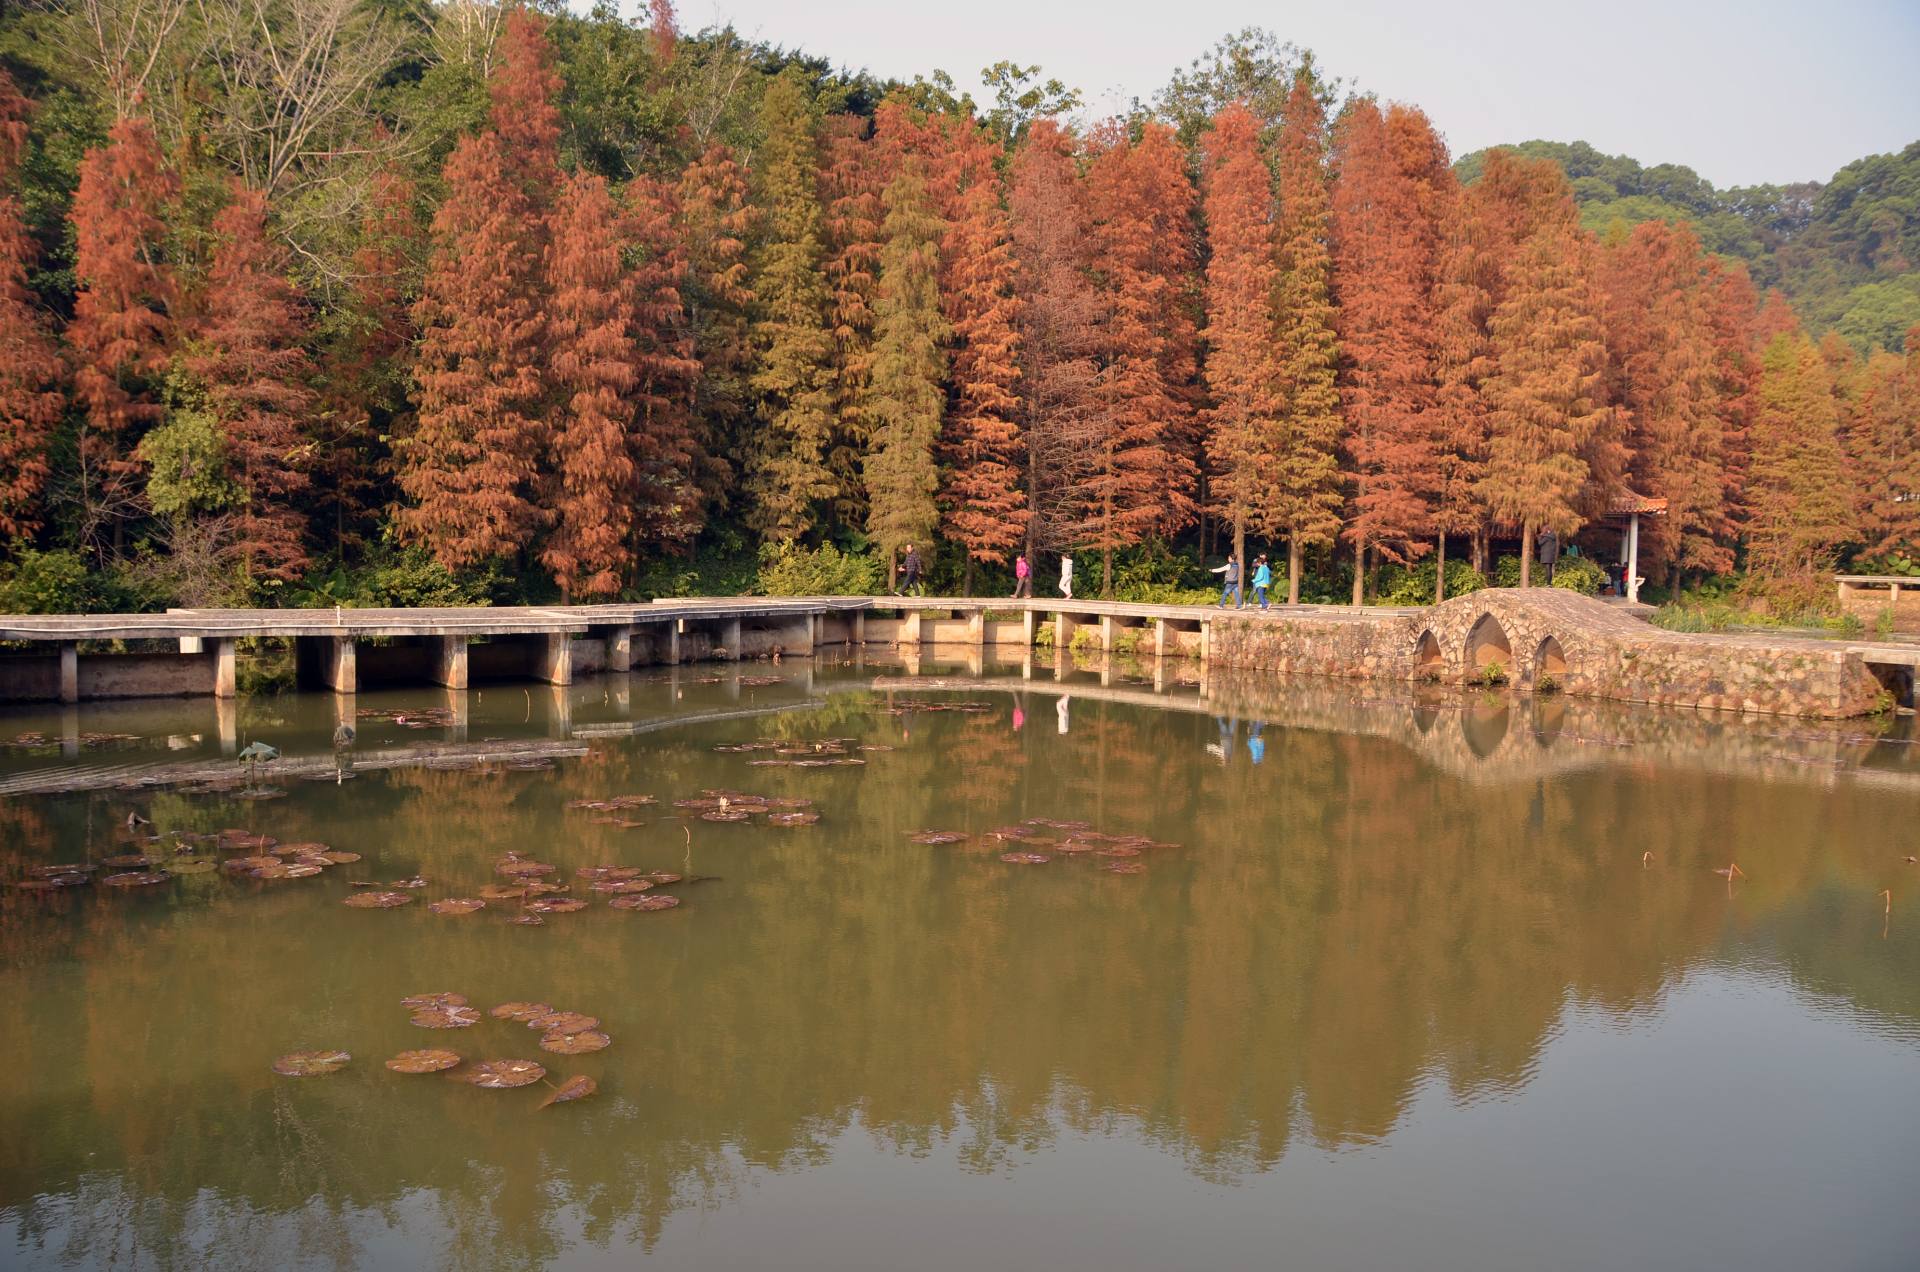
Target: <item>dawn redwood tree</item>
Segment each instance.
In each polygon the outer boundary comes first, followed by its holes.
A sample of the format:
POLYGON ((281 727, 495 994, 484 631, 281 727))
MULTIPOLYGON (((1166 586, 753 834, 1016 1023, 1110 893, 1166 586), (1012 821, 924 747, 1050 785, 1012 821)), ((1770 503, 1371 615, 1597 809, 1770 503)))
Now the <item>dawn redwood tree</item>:
POLYGON ((941 501, 945 534, 967 553, 966 591, 971 592, 974 562, 1005 562, 1027 536, 1028 507, 1023 482, 1024 444, 1020 428, 1020 300, 1016 292, 1016 259, 999 174, 1000 146, 970 117, 948 119, 938 160, 939 187, 947 196, 947 226, 942 244, 940 286, 942 309, 950 329, 950 392, 941 452, 945 462, 941 501))
POLYGON ((1636 493, 1667 500, 1667 514, 1642 527, 1642 558, 1654 560, 1657 581, 1670 570, 1683 579, 1689 570, 1708 575, 1731 569, 1733 525, 1725 496, 1723 414, 1706 267, 1697 240, 1688 226, 1645 222, 1608 248, 1603 256, 1608 344, 1614 363, 1614 397, 1630 418, 1628 483, 1636 493))
POLYGON ((609 598, 620 589, 633 564, 630 537, 635 468, 627 440, 635 418, 634 301, 624 265, 618 209, 603 177, 580 171, 567 180, 556 207, 546 272, 550 287, 546 309, 551 348, 549 371, 557 399, 552 429, 553 528, 540 555, 566 598, 609 598))
POLYGON ((1234 103, 1218 111, 1202 140, 1204 211, 1210 257, 1206 272, 1205 380, 1213 405, 1206 411, 1208 456, 1213 476, 1210 492, 1218 509, 1233 527, 1233 559, 1245 563, 1247 528, 1272 533, 1285 464, 1281 385, 1273 308, 1277 293, 1278 267, 1273 244, 1274 211, 1271 176, 1260 147, 1260 123, 1244 105, 1234 103))
POLYGON ((1431 523, 1430 490, 1435 470, 1430 421, 1433 274, 1440 234, 1434 172, 1445 170, 1444 150, 1422 116, 1398 105, 1383 114, 1370 99, 1351 103, 1336 127, 1335 159, 1338 176, 1332 187, 1333 279, 1343 366, 1341 385, 1353 484, 1352 514, 1344 532, 1355 552, 1354 605, 1363 602, 1368 550, 1403 564, 1425 554, 1431 523))
POLYGON ((1081 541, 1102 553, 1102 593, 1111 592, 1113 551, 1183 526, 1193 514, 1192 399, 1190 382, 1174 379, 1183 370, 1191 377, 1191 323, 1180 314, 1188 302, 1183 265, 1190 264, 1191 191, 1167 127, 1150 123, 1137 144, 1115 128, 1096 149, 1087 174, 1088 203, 1095 210, 1090 238, 1102 302, 1098 342, 1100 369, 1094 388, 1096 432, 1088 472, 1077 484, 1081 541))
POLYGON ((796 64, 773 80, 762 100, 761 117, 766 133, 757 171, 759 207, 765 223, 756 262, 757 304, 752 331, 757 360, 751 383, 759 395, 760 435, 752 457, 750 525, 770 539, 792 541, 815 527, 822 504, 839 490, 827 461, 834 425, 834 338, 828 321, 831 290, 823 276, 824 246, 814 114, 801 69, 796 64))
POLYGON ((1905 356, 1878 349, 1868 359, 1857 381, 1857 393, 1850 410, 1846 438, 1850 479, 1855 497, 1855 521, 1864 556, 1880 559, 1898 555, 1920 560, 1920 325, 1905 333, 1905 356))
POLYGON ((931 210, 922 162, 910 156, 884 191, 885 217, 876 306, 876 329, 868 399, 873 438, 865 460, 868 532, 891 564, 902 546, 929 541, 936 525, 938 476, 935 451, 940 435, 945 399, 946 358, 942 345, 949 331, 939 303, 939 243, 946 226, 931 210))
POLYGON ((657 69, 663 72, 675 58, 678 35, 675 9, 672 0, 649 0, 649 23, 654 61, 657 69))
POLYGON ((41 523, 41 496, 49 471, 46 453, 48 441, 65 405, 60 389, 63 364, 27 278, 27 270, 37 251, 23 221, 21 205, 12 192, 12 179, 25 151, 30 106, 4 71, 0 71, 0 537, 11 539, 33 533, 41 523))
POLYGON ((1051 118, 1032 122, 1024 144, 1014 153, 1009 170, 1008 212, 1015 266, 1021 429, 1026 445, 1027 554, 1037 570, 1036 552, 1078 546, 1079 490, 1093 463, 1100 434, 1095 398, 1100 319, 1104 304, 1088 277, 1089 247, 1087 199, 1078 173, 1072 138, 1051 118))
POLYGON ((855 114, 832 114, 820 122, 820 202, 824 252, 823 267, 829 290, 827 313, 832 337, 833 427, 826 459, 836 487, 832 502, 835 520, 844 525, 859 525, 866 518, 862 465, 876 421, 871 417, 868 385, 874 353, 876 292, 884 237, 882 192, 888 180, 877 144, 867 136, 868 120, 855 114))
POLYGON ((184 364, 206 392, 208 406, 223 435, 228 479, 242 497, 233 512, 227 548, 249 580, 296 581, 307 566, 306 521, 298 502, 308 487, 315 448, 309 428, 317 395, 308 387, 312 366, 305 348, 309 333, 307 306, 287 275, 286 250, 267 234, 267 196, 233 179, 230 201, 212 221, 215 249, 199 321, 184 364))
POLYGON ((105 146, 86 152, 69 216, 74 231, 76 293, 74 315, 66 330, 74 396, 83 413, 77 438, 72 492, 79 537, 103 551, 109 543, 117 546, 141 499, 141 465, 135 452, 141 433, 161 416, 157 387, 167 365, 173 328, 171 309, 176 297, 173 275, 161 252, 166 230, 160 213, 178 194, 178 181, 162 160, 151 126, 143 118, 125 117, 113 124, 105 146))
POLYGON ((1744 265, 1711 256, 1706 263, 1708 276, 1706 316, 1714 348, 1715 390, 1720 406, 1719 426, 1723 440, 1722 499, 1737 536, 1745 500, 1745 482, 1750 452, 1751 429, 1759 407, 1760 355, 1765 346, 1756 338, 1756 325, 1760 312, 1760 300, 1744 265))
POLYGON ((498 65, 488 84, 492 102, 489 130, 458 142, 445 166, 446 198, 434 218, 431 255, 414 317, 420 336, 415 366, 417 423, 402 452, 400 485, 412 504, 398 514, 402 529, 452 569, 525 551, 548 516, 538 501, 538 473, 547 442, 546 334, 543 269, 549 208, 560 182, 557 155, 560 120, 552 101, 559 88, 539 18, 517 8, 507 19, 498 65))
POLYGON ((686 327, 699 368, 688 396, 696 430, 695 482, 709 511, 723 514, 737 494, 736 465, 750 450, 747 425, 751 409, 751 312, 754 300, 747 258, 747 242, 755 223, 746 172, 726 145, 712 144, 682 171, 675 208, 675 230, 687 267, 682 293, 686 327))
POLYGON ((1341 426, 1337 380, 1338 354, 1331 286, 1330 211, 1324 115, 1312 74, 1304 69, 1295 75, 1278 137, 1279 219, 1275 229, 1276 261, 1277 358, 1282 411, 1278 489, 1270 515, 1274 529, 1288 537, 1288 602, 1298 604, 1305 549, 1332 543, 1340 525, 1341 496, 1338 443, 1341 426))
POLYGON ((1521 586, 1528 586, 1535 534, 1545 528, 1569 538, 1614 488, 1624 456, 1616 410, 1607 402, 1606 357, 1600 301, 1592 279, 1590 240, 1571 221, 1544 225, 1524 245, 1510 272, 1506 298, 1492 316, 1488 333, 1496 366, 1484 389, 1490 409, 1488 466, 1478 489, 1493 515, 1521 527, 1521 586))
POLYGON ((1752 455, 1747 484, 1748 565, 1754 572, 1770 579, 1810 575, 1829 569, 1852 529, 1837 408, 1829 369, 1816 344, 1797 331, 1775 336, 1763 356, 1758 408, 1751 439, 1752 455))
POLYGON ((633 260, 627 280, 631 299, 636 416, 627 443, 634 467, 633 530, 637 549, 681 550, 705 524, 704 502, 696 476, 704 464, 690 406, 702 370, 686 320, 683 293, 689 271, 687 255, 677 232, 679 211, 674 191, 663 182, 643 176, 629 183, 624 192, 625 216, 622 229, 627 255, 633 260))

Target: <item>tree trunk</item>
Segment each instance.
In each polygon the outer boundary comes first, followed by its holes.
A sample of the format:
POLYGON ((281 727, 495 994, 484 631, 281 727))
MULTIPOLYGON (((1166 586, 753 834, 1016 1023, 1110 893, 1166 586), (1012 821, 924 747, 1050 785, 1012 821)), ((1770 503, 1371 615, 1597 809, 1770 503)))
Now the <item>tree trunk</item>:
POLYGON ((1443 532, 1436 535, 1436 581, 1435 604, 1441 604, 1446 598, 1446 579, 1445 575, 1446 555, 1446 536, 1443 532))
POLYGON ((970 552, 965 558, 962 595, 971 598, 974 594, 974 581, 975 561, 970 552))
POLYGON ((1352 605, 1357 608, 1364 604, 1364 593, 1366 562, 1366 546, 1364 539, 1355 541, 1354 560, 1354 579, 1352 597, 1352 605))
POLYGON ((1533 556, 1534 536, 1534 525, 1531 519, 1523 520, 1520 562, 1520 587, 1526 588, 1531 586, 1531 561, 1533 556))
POLYGON ((1489 549, 1487 531, 1484 524, 1472 531, 1470 538, 1470 551, 1472 567, 1484 577, 1490 574, 1488 559, 1489 549))
POLYGON ((1290 605, 1299 603, 1301 570, 1303 552, 1296 532, 1289 535, 1288 560, 1288 601, 1290 605))
POLYGON ((1112 562, 1112 547, 1103 549, 1103 566, 1101 595, 1103 599, 1111 598, 1112 562))
POLYGON ((1236 512, 1233 521, 1234 542, 1233 547, 1233 558, 1237 571, 1236 577, 1240 580, 1240 597, 1243 601, 1248 594, 1247 587, 1248 578, 1245 566, 1245 516, 1243 512, 1236 512))

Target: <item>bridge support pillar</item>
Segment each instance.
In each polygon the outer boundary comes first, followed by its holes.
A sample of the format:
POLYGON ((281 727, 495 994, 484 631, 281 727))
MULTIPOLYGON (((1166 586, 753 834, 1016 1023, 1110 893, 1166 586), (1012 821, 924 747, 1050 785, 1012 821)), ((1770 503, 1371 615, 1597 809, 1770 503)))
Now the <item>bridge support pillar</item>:
POLYGON ((667 622, 667 640, 664 657, 667 664, 676 667, 681 661, 681 642, 682 620, 674 619, 667 622))
POLYGON ((863 609, 855 611, 851 618, 850 633, 850 644, 856 647, 864 646, 866 639, 865 629, 866 623, 866 611, 863 609))
POLYGON ((722 639, 725 647, 724 656, 728 661, 739 661, 741 657, 742 624, 738 617, 724 621, 722 632, 722 639))
POLYGON ((441 636, 434 638, 433 682, 450 689, 463 690, 469 688, 469 648, 465 636, 441 636))
POLYGON ((220 753, 224 756, 234 756, 238 749, 238 712, 236 699, 215 697, 214 703, 216 730, 220 753))
POLYGON ((968 613, 968 620, 967 637, 970 644, 977 649, 985 647, 985 611, 977 609, 968 613))
POLYGON ((632 645, 633 629, 629 626, 612 628, 605 640, 605 667, 608 672, 623 673, 630 671, 632 664, 632 645))
POLYGON ((572 637, 566 632, 553 632, 536 637, 534 677, 551 685, 564 686, 572 683, 572 637))
MULTIPOLYGON (((215 640, 213 655, 214 663, 213 694, 216 699, 230 700, 236 697, 237 689, 237 658, 234 639, 229 638, 215 640)), ((347 642, 349 663, 351 668, 351 642, 347 642)))
POLYGON ((1104 653, 1110 653, 1114 645, 1114 637, 1118 625, 1113 615, 1102 615, 1099 626, 1101 643, 1101 648, 1104 653))
POLYGON ((1164 619, 1155 619, 1153 625, 1153 651, 1156 658, 1164 657, 1167 652, 1169 629, 1169 622, 1164 619))
POLYGON ((179 642, 179 652, 183 654, 201 654, 204 650, 204 639, 200 637, 180 637, 179 642))
POLYGON ((1212 622, 1208 619, 1202 619, 1199 624, 1199 659, 1203 667, 1207 665, 1210 659, 1212 635, 1212 622))
POLYGON ((919 645, 922 640, 922 610, 914 609, 905 613, 900 625, 897 643, 901 645, 919 645))
POLYGON ((1029 650, 1034 646, 1037 627, 1036 614, 1030 607, 1022 612, 1023 634, 1025 647, 1029 650))
POLYGON ((59 668, 58 685, 59 701, 66 704, 77 703, 79 699, 78 676, 78 654, 76 642, 62 642, 59 646, 59 668))
POLYGON ((1067 655, 1070 649, 1072 636, 1075 629, 1074 620, 1063 612, 1055 612, 1053 616, 1055 649, 1057 654, 1063 657, 1067 655))
POLYGON ((357 693, 357 658, 354 640, 350 637, 321 637, 320 678, 323 684, 337 693, 357 693))

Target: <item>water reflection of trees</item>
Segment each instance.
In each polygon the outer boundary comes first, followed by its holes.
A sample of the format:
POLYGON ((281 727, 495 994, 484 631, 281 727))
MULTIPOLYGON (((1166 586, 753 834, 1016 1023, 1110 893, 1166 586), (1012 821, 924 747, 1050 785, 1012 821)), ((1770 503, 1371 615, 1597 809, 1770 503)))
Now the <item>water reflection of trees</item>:
MULTIPOLYGON (((1345 1145, 1389 1134, 1423 1081, 1438 1079, 1461 1101, 1522 1088, 1570 999, 1632 1019, 1685 971, 1740 947, 1900 1028, 1920 1016, 1913 929, 1897 921, 1883 941, 1872 893, 1896 887, 1896 920, 1913 891, 1896 869, 1901 792, 1760 782, 1729 771, 1612 756, 1499 780, 1464 781, 1431 751, 1450 733, 1472 755, 1452 704, 1422 732, 1404 702, 1395 736, 1373 703, 1341 715, 1334 697, 1293 704, 1321 721, 1267 726, 1265 763, 1247 762, 1247 704, 1235 703, 1227 763, 1206 754, 1216 719, 1082 699, 1063 738, 1037 690, 1016 733, 1004 698, 988 714, 876 714, 887 694, 847 695, 822 712, 604 746, 549 773, 396 771, 266 804, 151 803, 156 820, 197 828, 244 824, 369 852, 367 877, 482 881, 499 850, 519 847, 568 866, 612 860, 713 874, 674 915, 630 918, 599 909, 539 928, 343 909, 337 881, 306 887, 185 879, 166 897, 75 897, 52 908, 0 895, 0 1063, 13 1079, 0 1093, 0 1196, 29 1238, 57 1233, 78 1262, 143 1250, 164 1262, 275 1265, 293 1248, 347 1267, 366 1258, 365 1225, 413 1225, 424 1202, 456 1265, 536 1266, 574 1240, 651 1242, 674 1210, 723 1204, 748 1168, 788 1169, 817 1159, 856 1120, 889 1147, 916 1154, 955 1134, 970 1169, 999 1169, 1071 1130, 1133 1127, 1211 1178, 1265 1170, 1294 1142, 1345 1145), (576 1004, 607 1019, 615 1048, 552 1067, 599 1077, 605 1095, 561 1115, 530 1120, 525 1099, 385 1073, 379 1060, 420 1040, 391 999, 437 988, 576 1004), (1078 817, 1187 844, 1135 878, 1102 876, 1076 861, 1016 872, 983 847, 927 848, 906 842, 920 828, 982 830, 1027 816, 1078 817), (679 821, 665 807, 634 829, 564 809, 569 799, 632 791, 671 796, 709 785, 816 797, 827 817, 805 832, 679 821), (863 769, 755 768, 709 750, 716 740, 826 734, 894 744, 863 769), (289 1084, 266 1072, 276 1051, 338 1042, 359 1058, 338 1078, 289 1084), (1733 895, 1709 870, 1732 852, 1751 876, 1733 895)), ((0 805, 7 842, 47 859, 104 842, 123 795, 0 805)), ((451 1042, 470 1053, 537 1054, 491 1024, 451 1042)), ((1506 729, 1538 753, 1539 716, 1526 714, 1506 729)), ((1558 732, 1597 737, 1605 721, 1561 716, 1558 732)))

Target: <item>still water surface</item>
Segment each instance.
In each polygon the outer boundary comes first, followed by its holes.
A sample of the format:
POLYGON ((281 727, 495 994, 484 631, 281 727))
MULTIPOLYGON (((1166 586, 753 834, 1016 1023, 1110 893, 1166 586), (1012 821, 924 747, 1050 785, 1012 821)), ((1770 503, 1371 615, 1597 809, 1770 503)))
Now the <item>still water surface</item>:
POLYGON ((686 1267, 889 1268, 1913 1268, 1920 1259, 1920 888, 1920 751, 1908 726, 1816 727, 1299 681, 1152 685, 1135 676, 865 664, 652 671, 554 689, 487 685, 455 717, 438 689, 359 694, 351 781, 327 781, 337 704, 325 695, 250 700, 226 724, 228 745, 264 739, 285 752, 267 801, 191 784, 234 768, 210 703, 133 704, 0 717, 0 807, 0 875, 128 851, 130 811, 167 837, 239 827, 365 855, 316 878, 262 882, 206 873, 147 890, 0 891, 0 1259, 6 1268, 686 1267), (683 903, 659 914, 591 907, 520 927, 510 901, 461 917, 429 914, 428 900, 475 895, 508 849, 557 866, 630 865, 710 879, 660 888, 683 903), (545 1002, 599 1016, 613 1045, 592 1055, 549 1056, 521 1024, 415 1029, 398 999, 430 991, 545 1002), (537 1111, 548 1087, 493 1091, 384 1069, 385 1058, 419 1046, 533 1060, 598 1082, 596 1097, 537 1111), (710 787, 815 800, 815 826, 711 823, 672 804, 710 787), (1033 817, 1174 844, 1116 859, 985 837, 1033 817), (742 743, 840 738, 860 764, 794 768, 742 743), (396 910, 348 909, 351 882, 419 875, 429 884, 396 910), (281 1079, 268 1067, 281 1053, 324 1046, 355 1057, 334 1076, 281 1079), (659 803, 612 814, 567 804, 628 793, 659 803), (924 830, 966 832, 957 845, 914 844, 924 830), (1015 847, 1052 856, 1044 865, 1003 864, 1015 847))

